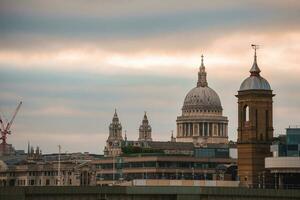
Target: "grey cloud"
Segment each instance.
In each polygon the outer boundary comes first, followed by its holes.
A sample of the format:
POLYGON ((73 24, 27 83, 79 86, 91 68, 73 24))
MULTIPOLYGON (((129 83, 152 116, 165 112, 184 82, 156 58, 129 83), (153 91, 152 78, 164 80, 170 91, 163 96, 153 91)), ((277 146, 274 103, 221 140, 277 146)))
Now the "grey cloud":
MULTIPOLYGON (((60 46, 60 43, 87 43, 91 44, 95 43, 103 48, 112 48, 109 46, 134 46, 140 40, 162 37, 167 40, 174 35, 173 42, 177 42, 176 35, 188 32, 195 32, 201 35, 208 33, 216 36, 226 34, 226 32, 247 30, 248 31, 259 31, 271 29, 285 29, 294 28, 298 26, 300 15, 300 6, 288 7, 276 4, 272 5, 266 3, 261 5, 251 3, 239 4, 229 3, 230 6, 219 7, 215 10, 209 9, 204 9, 199 6, 194 8, 186 7, 186 9, 176 9, 172 12, 164 12, 143 14, 139 12, 128 13, 124 16, 114 15, 101 17, 101 11, 97 16, 85 14, 83 15, 55 15, 55 13, 42 14, 38 12, 33 14, 21 12, 22 8, 11 12, 7 11, 0 14, 0 23, 1 27, 0 34, 2 36, 0 42, 4 48, 14 47, 18 48, 22 47, 27 49, 34 48, 42 49, 46 46, 60 46)), ((206 38, 197 38, 199 42, 208 40, 206 38)), ((149 48, 138 44, 139 48, 149 48)), ((109 5, 113 12, 113 6, 109 5)), ((194 43, 188 41, 189 45, 194 43)), ((177 3, 173 5, 177 8, 177 3)), ((171 9, 173 4, 170 4, 171 9)))

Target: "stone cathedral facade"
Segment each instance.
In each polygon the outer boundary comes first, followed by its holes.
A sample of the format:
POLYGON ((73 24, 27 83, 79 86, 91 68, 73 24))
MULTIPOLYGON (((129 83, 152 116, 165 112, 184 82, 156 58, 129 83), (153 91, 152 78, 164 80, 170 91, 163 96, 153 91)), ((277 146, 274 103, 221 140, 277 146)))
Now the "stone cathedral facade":
MULTIPOLYGON (((122 154, 122 146, 127 145, 127 138, 126 133, 123 140, 122 131, 122 126, 121 124, 116 109, 111 123, 109 126, 109 136, 106 142, 106 145, 104 149, 104 155, 107 156, 111 156, 113 157, 122 154)), ((143 143, 151 142, 152 140, 152 135, 151 137, 152 130, 151 126, 150 126, 148 118, 146 113, 145 111, 142 123, 139 128, 139 136, 138 140, 134 142, 136 146, 140 146, 145 144, 143 143)))

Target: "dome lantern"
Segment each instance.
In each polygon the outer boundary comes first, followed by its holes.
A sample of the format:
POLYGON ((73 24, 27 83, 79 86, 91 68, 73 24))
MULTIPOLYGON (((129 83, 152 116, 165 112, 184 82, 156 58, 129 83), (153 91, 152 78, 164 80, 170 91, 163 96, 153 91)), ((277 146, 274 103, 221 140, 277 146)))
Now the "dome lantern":
POLYGON ((201 55, 201 65, 199 69, 198 76, 197 88, 198 87, 207 87, 208 85, 206 75, 207 77, 207 73, 205 71, 205 65, 204 67, 203 57, 205 56, 201 55))

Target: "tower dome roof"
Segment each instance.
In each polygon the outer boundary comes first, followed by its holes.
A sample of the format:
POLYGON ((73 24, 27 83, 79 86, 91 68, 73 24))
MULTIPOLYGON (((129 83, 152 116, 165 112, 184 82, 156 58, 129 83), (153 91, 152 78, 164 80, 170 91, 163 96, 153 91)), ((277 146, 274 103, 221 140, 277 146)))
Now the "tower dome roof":
POLYGON ((199 69, 197 87, 194 88, 189 91, 185 98, 182 110, 186 111, 191 110, 195 110, 195 109, 200 111, 214 111, 212 112, 218 111, 218 112, 222 111, 222 108, 220 99, 218 95, 214 90, 209 87, 207 82, 205 68, 203 61, 203 56, 202 54, 201 65, 199 69))
POLYGON ((239 90, 241 91, 250 90, 271 90, 270 84, 269 84, 267 80, 260 76, 251 76, 247 78, 242 82, 242 83, 239 90))
POLYGON ((255 51, 254 56, 254 61, 252 66, 249 72, 251 73, 251 75, 243 81, 240 87, 239 91, 254 90, 271 90, 270 84, 269 84, 267 80, 260 76, 260 72, 261 72, 257 64, 257 58, 256 53, 257 45, 252 45, 252 48, 253 46, 255 51))

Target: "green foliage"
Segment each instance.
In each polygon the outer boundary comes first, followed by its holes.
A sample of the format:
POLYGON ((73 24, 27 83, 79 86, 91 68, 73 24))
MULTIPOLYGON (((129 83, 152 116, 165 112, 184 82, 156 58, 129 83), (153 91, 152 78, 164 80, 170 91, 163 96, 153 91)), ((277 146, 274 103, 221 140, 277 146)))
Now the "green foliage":
POLYGON ((136 154, 140 153, 144 154, 151 153, 163 153, 163 150, 157 150, 148 148, 144 148, 135 146, 125 146, 127 147, 122 147, 122 150, 123 154, 136 154))

